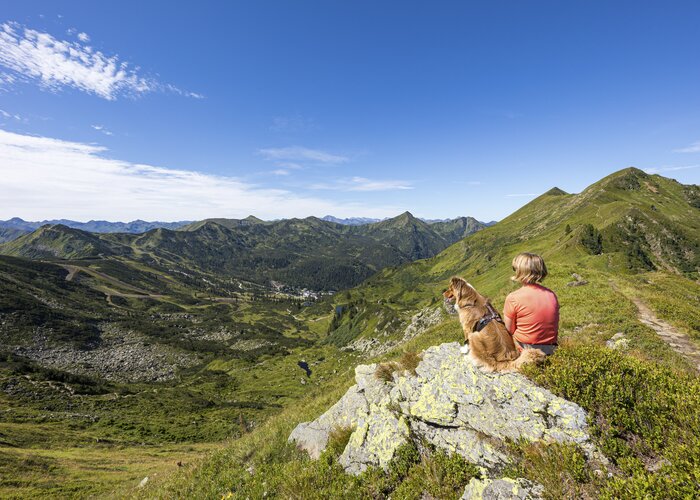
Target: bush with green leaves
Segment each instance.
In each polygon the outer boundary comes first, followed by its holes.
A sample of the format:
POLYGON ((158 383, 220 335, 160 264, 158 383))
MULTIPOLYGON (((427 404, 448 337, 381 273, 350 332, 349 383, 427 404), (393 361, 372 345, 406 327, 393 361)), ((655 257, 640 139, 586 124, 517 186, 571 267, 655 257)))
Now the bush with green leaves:
POLYGON ((591 431, 617 473, 602 489, 601 496, 611 498, 693 498, 700 489, 700 380, 694 376, 675 372, 667 368, 600 347, 591 346, 561 347, 541 368, 529 366, 526 370, 527 375, 559 395, 579 404, 589 412, 591 431))

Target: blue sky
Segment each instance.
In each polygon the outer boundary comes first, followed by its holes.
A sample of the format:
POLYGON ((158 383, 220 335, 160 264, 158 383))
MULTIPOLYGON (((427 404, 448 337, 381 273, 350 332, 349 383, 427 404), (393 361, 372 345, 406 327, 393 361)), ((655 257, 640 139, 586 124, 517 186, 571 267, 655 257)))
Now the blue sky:
POLYGON ((554 185, 574 193, 611 172, 631 165, 689 183, 700 183, 700 66, 698 62, 700 6, 697 2, 449 2, 305 1, 195 2, 26 1, 3 4, 0 25, 0 218, 147 219, 173 220, 256 215, 265 218, 317 215, 386 217, 408 210, 421 217, 440 218, 471 215, 483 220, 500 219, 554 185))

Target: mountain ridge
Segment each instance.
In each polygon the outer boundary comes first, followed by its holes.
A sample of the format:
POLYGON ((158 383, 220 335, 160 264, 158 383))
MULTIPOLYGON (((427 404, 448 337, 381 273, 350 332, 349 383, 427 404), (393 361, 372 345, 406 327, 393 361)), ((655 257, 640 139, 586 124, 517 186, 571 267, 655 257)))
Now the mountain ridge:
POLYGON ((250 216, 245 219, 207 219, 185 225, 175 230, 159 227, 140 233, 91 233, 61 225, 45 226, 0 246, 0 253, 21 257, 50 259, 139 258, 169 266, 188 266, 203 273, 218 273, 240 279, 251 279, 263 285, 272 280, 295 286, 317 289, 339 289, 355 285, 381 268, 435 255, 454 241, 485 226, 472 218, 462 218, 443 223, 427 224, 407 212, 392 219, 365 225, 341 225, 315 217, 284 219, 277 221, 264 221, 250 216))

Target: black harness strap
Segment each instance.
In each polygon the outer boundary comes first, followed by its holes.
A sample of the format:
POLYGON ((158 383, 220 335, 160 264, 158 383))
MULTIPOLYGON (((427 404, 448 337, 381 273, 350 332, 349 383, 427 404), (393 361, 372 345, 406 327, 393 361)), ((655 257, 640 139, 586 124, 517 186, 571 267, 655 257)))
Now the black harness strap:
POLYGON ((479 332, 488 325, 491 321, 496 320, 499 322, 504 323, 500 315, 493 307, 490 303, 487 303, 488 314, 480 319, 475 325, 473 332, 479 332))

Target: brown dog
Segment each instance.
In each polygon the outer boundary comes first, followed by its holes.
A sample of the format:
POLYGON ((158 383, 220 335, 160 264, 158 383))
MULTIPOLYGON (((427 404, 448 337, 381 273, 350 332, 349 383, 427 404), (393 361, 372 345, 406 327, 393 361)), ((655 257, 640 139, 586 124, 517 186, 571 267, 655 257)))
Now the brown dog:
POLYGON ((464 332, 465 340, 469 345, 469 356, 474 363, 487 371, 513 371, 518 369, 524 364, 534 362, 541 362, 546 356, 542 351, 535 349, 525 349, 519 352, 515 345, 512 335, 508 332, 500 317, 488 300, 477 292, 472 286, 463 279, 458 277, 453 277, 447 290, 443 293, 444 297, 450 301, 454 300, 454 305, 464 332))

